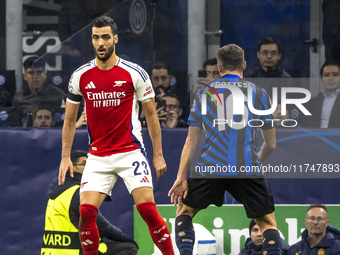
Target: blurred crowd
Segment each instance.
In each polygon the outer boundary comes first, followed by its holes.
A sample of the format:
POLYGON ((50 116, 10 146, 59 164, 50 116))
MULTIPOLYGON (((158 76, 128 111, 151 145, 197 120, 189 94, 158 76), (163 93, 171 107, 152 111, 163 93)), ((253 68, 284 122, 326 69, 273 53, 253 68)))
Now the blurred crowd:
MULTIPOLYGON (((72 66, 80 66, 93 57, 93 53, 88 49, 92 47, 87 39, 88 33, 82 33, 83 38, 79 36, 73 40, 69 40, 84 27, 90 23, 94 17, 105 14, 116 8, 116 1, 89 1, 85 7, 80 0, 74 1, 62 1, 59 17, 60 22, 58 34, 68 53, 63 55, 63 68, 68 69, 65 76, 53 76, 51 71, 47 71, 45 60, 42 56, 26 56, 23 60, 23 73, 24 83, 22 91, 16 92, 14 74, 9 71, 0 78, 0 101, 0 127, 32 127, 37 128, 62 127, 65 110, 65 103, 67 96, 67 84, 71 74, 72 66)), ((339 1, 331 0, 324 0, 322 4, 323 18, 322 22, 323 32, 322 36, 325 49, 325 60, 320 72, 320 92, 301 105, 309 112, 308 116, 298 105, 293 103, 287 104, 282 94, 282 88, 291 87, 309 89, 308 78, 303 82, 289 73, 290 67, 281 66, 280 61, 284 56, 285 49, 276 38, 268 37, 261 38, 258 43, 256 51, 258 66, 253 69, 246 69, 244 78, 264 89, 272 99, 277 98, 273 117, 276 127, 287 127, 296 126, 308 128, 340 128, 340 100, 338 96, 340 91, 340 49, 339 45, 340 29, 339 1), (277 88, 278 94, 274 93, 273 88, 277 88)), ((150 65, 143 68, 149 71, 149 75, 155 92, 155 97, 158 116, 162 128, 186 128, 192 101, 198 91, 220 77, 216 58, 207 59, 202 65, 202 70, 197 70, 198 78, 193 84, 188 84, 187 77, 183 78, 180 73, 173 71, 170 65, 172 56, 166 52, 166 47, 160 47, 157 60, 149 60, 150 65)), ((154 40, 159 41, 156 45, 163 45, 169 42, 168 33, 163 33, 164 29, 158 28, 159 24, 170 24, 167 15, 161 13, 155 18, 162 21, 155 24, 154 40)), ((84 104, 82 104, 78 114, 77 128, 86 127, 87 123, 84 104)), ((303 95, 291 93, 289 99, 300 101, 303 95)), ((147 126, 141 110, 140 119, 142 126, 147 126)), ((126 29, 123 21, 121 32, 124 39, 126 29)), ((129 60, 128 56, 118 54, 121 58, 129 60)), ((117 12, 111 12, 112 15, 122 15, 117 12)), ((145 43, 143 38, 139 43, 145 43)))

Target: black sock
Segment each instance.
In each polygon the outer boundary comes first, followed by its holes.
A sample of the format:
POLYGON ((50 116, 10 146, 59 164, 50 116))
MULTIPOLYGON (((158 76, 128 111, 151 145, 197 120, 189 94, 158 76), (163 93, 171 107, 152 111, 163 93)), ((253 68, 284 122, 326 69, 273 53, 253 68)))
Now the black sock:
POLYGON ((278 231, 274 229, 268 229, 263 232, 263 234, 264 242, 262 246, 263 255, 269 254, 276 255, 281 255, 282 253, 281 239, 278 231))
POLYGON ((175 223, 176 243, 181 255, 192 255, 193 253, 193 248, 195 241, 195 234, 192 222, 192 218, 190 216, 186 215, 181 215, 176 218, 175 223))

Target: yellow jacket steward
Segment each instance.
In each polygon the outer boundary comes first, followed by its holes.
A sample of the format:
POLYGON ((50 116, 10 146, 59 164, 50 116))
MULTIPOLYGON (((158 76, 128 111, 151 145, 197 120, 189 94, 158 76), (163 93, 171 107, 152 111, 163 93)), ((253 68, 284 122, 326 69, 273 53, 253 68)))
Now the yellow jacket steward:
POLYGON ((69 210, 71 203, 72 198, 75 191, 79 189, 79 184, 69 188, 56 198, 54 199, 49 199, 47 206, 45 218, 45 230, 43 238, 43 245, 41 251, 41 255, 79 255, 81 250, 81 246, 79 241, 79 237, 78 230, 72 223, 69 216, 69 210))

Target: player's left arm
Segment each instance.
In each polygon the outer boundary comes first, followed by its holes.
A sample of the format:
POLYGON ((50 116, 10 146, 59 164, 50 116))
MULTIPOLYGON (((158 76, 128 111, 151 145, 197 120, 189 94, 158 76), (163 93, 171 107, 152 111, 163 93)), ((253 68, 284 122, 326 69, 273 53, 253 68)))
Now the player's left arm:
POLYGON ((64 184, 67 171, 70 171, 70 174, 73 178, 73 165, 70 158, 71 151, 74 138, 76 129, 76 120, 79 108, 79 104, 75 104, 68 101, 67 100, 65 110, 65 117, 63 126, 62 131, 62 149, 61 160, 59 170, 58 180, 60 185, 64 184))
POLYGON ((151 99, 144 103, 142 103, 143 111, 144 112, 148 128, 148 131, 152 142, 153 148, 153 165, 157 175, 157 180, 163 176, 167 169, 167 167, 165 161, 163 157, 162 144, 161 130, 158 117, 157 115, 155 102, 154 98, 151 99))

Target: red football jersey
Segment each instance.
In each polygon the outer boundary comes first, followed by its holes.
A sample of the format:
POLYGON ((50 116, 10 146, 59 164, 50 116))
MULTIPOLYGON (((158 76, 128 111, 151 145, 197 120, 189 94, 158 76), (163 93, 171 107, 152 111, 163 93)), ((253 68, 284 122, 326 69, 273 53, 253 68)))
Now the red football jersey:
POLYGON ((67 100, 71 103, 79 104, 84 97, 85 101, 85 107, 89 133, 90 153, 97 156, 105 156, 140 149, 144 152, 144 146, 142 138, 140 122, 138 118, 139 110, 138 101, 145 101, 154 97, 154 92, 151 82, 147 73, 138 65, 119 58, 115 66, 109 70, 102 70, 98 68, 93 60, 79 68, 73 73, 69 83, 69 94, 67 100))

